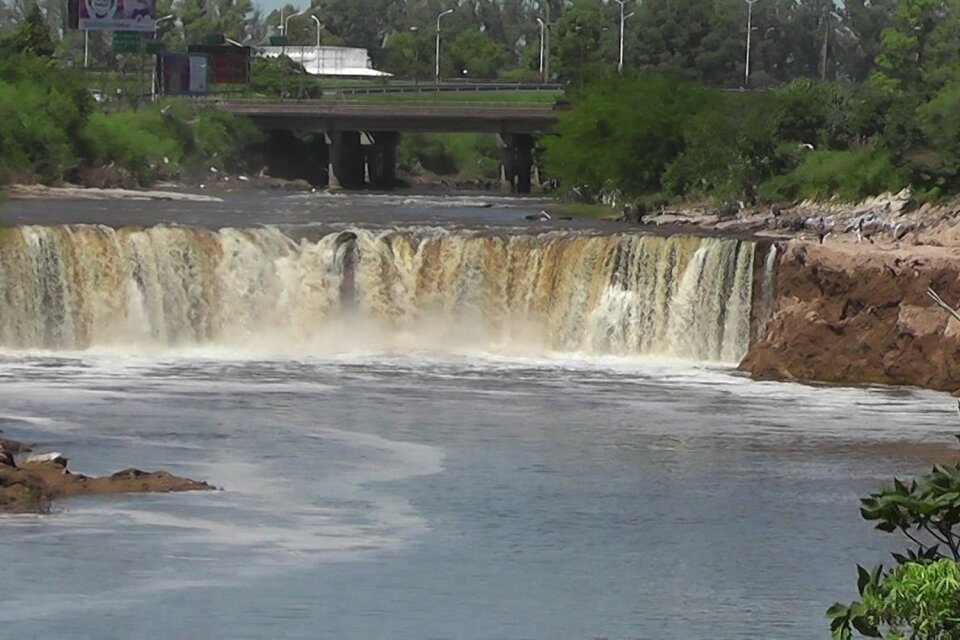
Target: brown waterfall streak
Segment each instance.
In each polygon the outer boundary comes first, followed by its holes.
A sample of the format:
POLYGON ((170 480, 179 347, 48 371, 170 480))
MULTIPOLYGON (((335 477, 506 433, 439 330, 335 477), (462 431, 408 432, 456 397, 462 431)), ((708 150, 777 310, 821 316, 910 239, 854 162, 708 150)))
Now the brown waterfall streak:
POLYGON ((431 351, 479 351, 518 355, 569 353, 628 356, 653 355, 692 360, 738 362, 748 348, 754 277, 754 242, 733 239, 551 232, 535 235, 504 235, 434 229, 334 232, 315 238, 295 239, 274 228, 209 230, 180 227, 125 228, 24 226, 4 230, 0 236, 0 348, 57 350, 221 347, 300 355, 348 350, 431 351))

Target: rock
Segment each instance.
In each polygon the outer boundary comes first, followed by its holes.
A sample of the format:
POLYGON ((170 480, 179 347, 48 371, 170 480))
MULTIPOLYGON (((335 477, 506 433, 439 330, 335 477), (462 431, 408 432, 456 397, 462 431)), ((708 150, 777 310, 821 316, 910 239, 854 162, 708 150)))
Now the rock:
MULTIPOLYGON (((18 466, 6 464, 0 458, 0 513, 41 513, 49 510, 54 500, 80 495, 100 495, 126 493, 199 491, 216 489, 207 483, 177 476, 164 471, 148 472, 133 468, 124 469, 108 477, 89 477, 70 472, 67 468, 67 459, 57 451, 43 454, 25 456, 18 466)), ((7 454, 6 460, 12 462, 12 454, 4 448, 0 454, 7 454)))
POLYGON ((841 243, 817 244, 791 240, 786 244, 778 267, 774 308, 764 334, 756 339, 739 367, 760 379, 785 379, 846 384, 872 383, 919 386, 951 392, 960 388, 960 324, 931 302, 925 292, 931 285, 949 304, 960 305, 960 249, 917 247, 885 250, 870 244, 841 243))

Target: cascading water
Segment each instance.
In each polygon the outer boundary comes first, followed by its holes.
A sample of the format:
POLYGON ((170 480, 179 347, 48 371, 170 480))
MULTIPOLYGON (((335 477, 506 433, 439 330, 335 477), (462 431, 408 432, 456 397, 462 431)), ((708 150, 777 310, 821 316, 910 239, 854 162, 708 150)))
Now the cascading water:
POLYGON ((171 347, 209 344, 240 348, 269 346, 309 354, 312 350, 381 349, 477 349, 516 353, 564 351, 625 355, 654 354, 690 359, 734 362, 743 357, 749 343, 754 243, 730 239, 554 232, 535 235, 508 235, 436 230, 334 232, 314 239, 295 239, 274 228, 208 230, 182 227, 110 228, 96 226, 22 227, 0 230, 0 348, 82 349, 101 346, 171 347))

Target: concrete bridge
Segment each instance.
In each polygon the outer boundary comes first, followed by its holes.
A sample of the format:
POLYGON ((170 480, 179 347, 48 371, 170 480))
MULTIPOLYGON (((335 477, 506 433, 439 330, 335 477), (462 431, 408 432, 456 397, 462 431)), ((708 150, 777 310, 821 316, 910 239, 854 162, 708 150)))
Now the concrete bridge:
POLYGON ((517 193, 529 193, 531 186, 534 141, 557 121, 557 113, 551 105, 530 104, 450 105, 375 105, 339 104, 327 102, 220 101, 218 107, 250 119, 268 133, 298 131, 324 132, 324 142, 313 150, 312 162, 325 163, 328 183, 348 189, 360 189, 366 185, 379 189, 389 189, 396 183, 396 148, 401 133, 420 132, 476 132, 496 134, 500 143, 501 177, 506 187, 517 193))

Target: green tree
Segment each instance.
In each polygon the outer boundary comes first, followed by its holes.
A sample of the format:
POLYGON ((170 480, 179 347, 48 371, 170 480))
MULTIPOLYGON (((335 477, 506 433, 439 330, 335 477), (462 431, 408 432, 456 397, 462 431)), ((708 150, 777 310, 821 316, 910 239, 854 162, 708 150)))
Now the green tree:
POLYGON ((446 76, 459 76, 465 73, 470 77, 485 78, 496 78, 499 70, 503 67, 507 54, 503 47, 499 45, 483 32, 476 30, 465 30, 460 32, 448 46, 443 61, 446 76))
POLYGON ((604 76, 612 71, 616 60, 612 55, 614 45, 613 34, 610 29, 611 22, 608 8, 597 0, 574 0, 573 4, 563 14, 557 23, 552 40, 553 69, 559 77, 574 86, 582 88, 588 80, 604 76))
POLYGON ((39 5, 34 4, 22 22, 8 35, 0 39, 0 55, 9 56, 25 53, 43 57, 49 57, 53 55, 55 48, 49 29, 39 5))
POLYGON ((385 50, 384 70, 397 76, 408 78, 430 78, 433 74, 433 44, 430 37, 419 31, 413 32, 407 31, 405 32, 393 32, 388 38, 385 50))
POLYGON ((898 565, 888 571, 880 566, 871 571, 858 566, 858 590, 862 599, 849 604, 836 604, 828 610, 833 637, 838 640, 848 640, 855 632, 868 637, 903 638, 935 640, 956 640, 960 635, 960 539, 960 464, 935 465, 931 472, 909 482, 894 480, 893 484, 861 500, 861 514, 866 520, 876 522, 876 529, 889 533, 899 531, 909 540, 910 546, 905 553, 892 554, 898 565))

